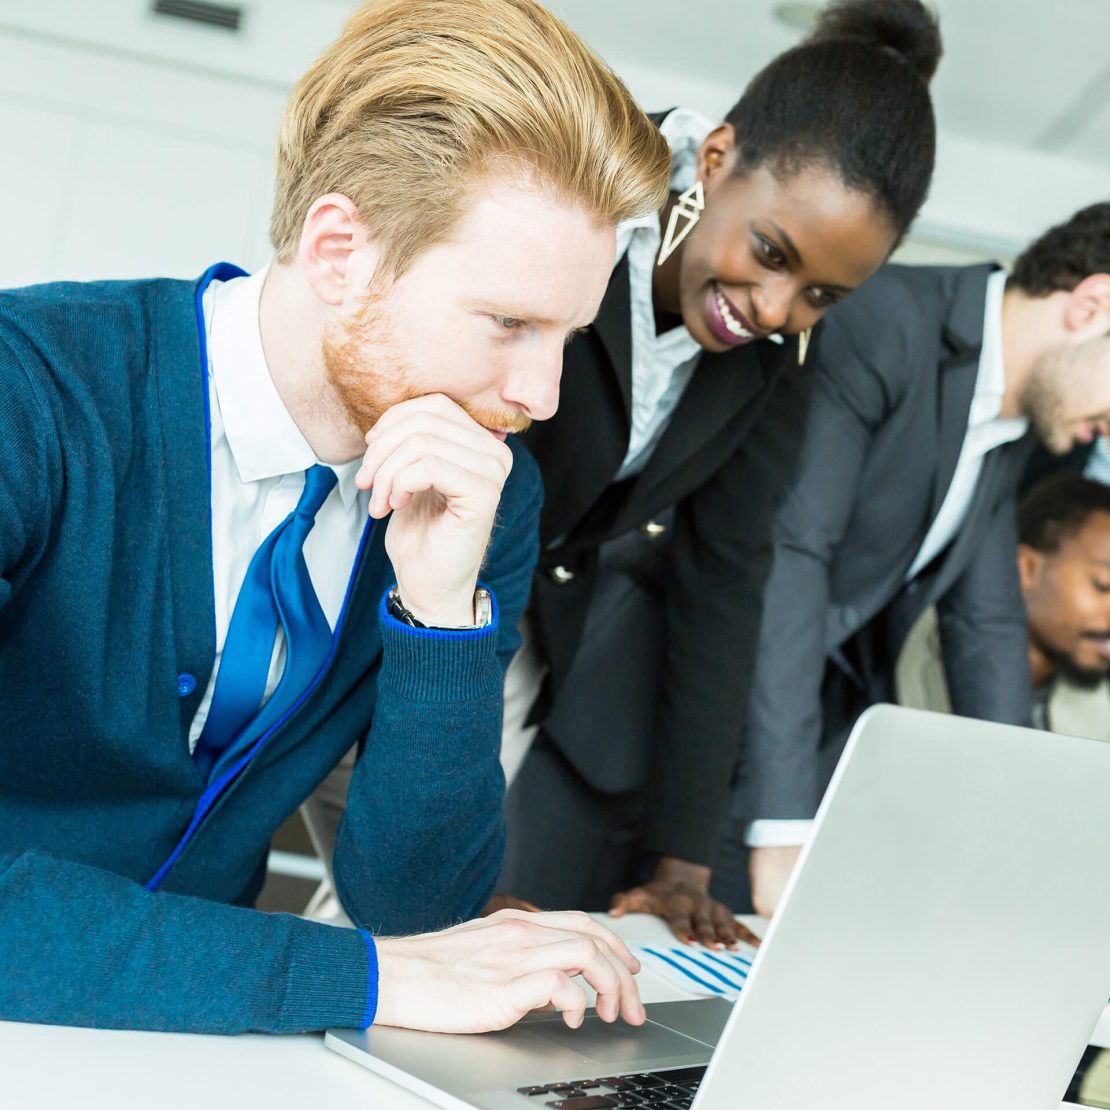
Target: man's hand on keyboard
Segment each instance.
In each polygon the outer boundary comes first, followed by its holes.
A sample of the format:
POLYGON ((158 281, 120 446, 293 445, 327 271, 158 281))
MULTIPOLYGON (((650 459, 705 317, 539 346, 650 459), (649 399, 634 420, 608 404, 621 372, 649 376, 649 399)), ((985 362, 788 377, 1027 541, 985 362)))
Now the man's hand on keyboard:
POLYGON ((507 1028, 533 1009, 548 1008, 559 1010, 569 1028, 577 1028, 583 1021, 588 996, 573 977, 581 975, 597 993, 597 1014, 608 1023, 621 1018, 636 1026, 647 1019, 633 977, 640 965, 621 939, 584 913, 573 912, 532 913, 510 909, 436 933, 411 937, 378 939, 379 997, 376 1024, 444 1032, 481 1032, 507 1028))

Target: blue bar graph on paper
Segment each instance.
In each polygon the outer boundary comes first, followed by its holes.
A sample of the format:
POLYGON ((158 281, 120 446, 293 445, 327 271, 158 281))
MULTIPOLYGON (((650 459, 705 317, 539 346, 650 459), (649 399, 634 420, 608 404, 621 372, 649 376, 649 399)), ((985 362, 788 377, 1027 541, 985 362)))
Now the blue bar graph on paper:
POLYGON ((671 949, 674 956, 693 965, 705 974, 714 978, 725 985, 729 989, 739 992, 743 988, 743 983, 726 976, 720 971, 712 966, 705 957, 705 953, 699 960, 681 949, 671 949))
MULTIPOLYGON (((696 983, 704 989, 716 994, 725 994, 721 988, 697 976, 672 957, 651 948, 645 947, 643 951, 675 969, 679 974, 696 983)), ((672 948, 672 952, 677 951, 672 948)))
POLYGON ((752 961, 734 952, 723 950, 714 952, 700 945, 670 947, 634 946, 634 950, 643 964, 682 990, 696 994, 708 994, 733 1000, 740 994, 752 966, 752 961))

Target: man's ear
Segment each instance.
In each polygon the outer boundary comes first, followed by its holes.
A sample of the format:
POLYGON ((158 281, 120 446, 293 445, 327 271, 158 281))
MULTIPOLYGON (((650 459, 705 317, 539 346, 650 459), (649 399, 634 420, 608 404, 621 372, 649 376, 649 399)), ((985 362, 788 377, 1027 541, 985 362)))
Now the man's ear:
POLYGON ((1024 593, 1034 588, 1039 582, 1045 559, 1044 554, 1025 544, 1018 544, 1017 558, 1021 590, 1024 593))
POLYGON ((1089 333, 1090 339, 1110 333, 1110 273, 1097 273, 1088 276, 1076 286, 1069 296, 1065 311, 1065 324, 1069 330, 1078 333, 1089 333))
POLYGON ((359 220, 354 202, 343 194, 331 193, 314 200, 306 215, 298 249, 298 263, 308 283, 321 301, 329 305, 341 305, 355 289, 364 290, 377 264, 378 254, 368 241, 365 229, 359 220))

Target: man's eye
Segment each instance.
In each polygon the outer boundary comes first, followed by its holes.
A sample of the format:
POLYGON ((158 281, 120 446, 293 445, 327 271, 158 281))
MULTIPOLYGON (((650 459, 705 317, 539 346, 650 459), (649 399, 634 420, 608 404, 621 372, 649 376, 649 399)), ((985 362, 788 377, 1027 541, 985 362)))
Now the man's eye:
POLYGON ((498 326, 506 331, 519 329, 525 323, 521 319, 499 315, 494 315, 493 319, 498 326))

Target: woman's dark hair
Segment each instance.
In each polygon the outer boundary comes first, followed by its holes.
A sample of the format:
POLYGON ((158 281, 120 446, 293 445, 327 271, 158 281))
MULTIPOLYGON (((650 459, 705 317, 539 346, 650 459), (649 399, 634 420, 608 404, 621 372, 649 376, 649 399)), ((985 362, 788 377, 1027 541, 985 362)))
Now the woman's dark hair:
POLYGON ((1098 273, 1110 273, 1110 202, 1101 202, 1081 210, 1065 222, 1050 229, 1027 248, 1015 262, 1008 284, 1019 288, 1030 297, 1046 296, 1059 291, 1069 292, 1088 276, 1098 273))
POLYGON ((764 166, 782 178, 814 165, 834 172, 848 187, 870 195, 889 216, 900 240, 926 198, 935 162, 936 126, 928 85, 943 51, 937 17, 920 0, 835 0, 825 8, 814 31, 801 44, 775 58, 753 80, 725 120, 736 129, 739 148, 738 174, 764 166))
POLYGON ((1075 473, 1060 473, 1049 477, 1035 485, 1019 504, 1017 517, 1019 542, 1045 554, 1052 554, 1058 550, 1062 541, 1078 533, 1084 526, 1091 515, 1096 512, 1110 513, 1110 487, 1075 473))

